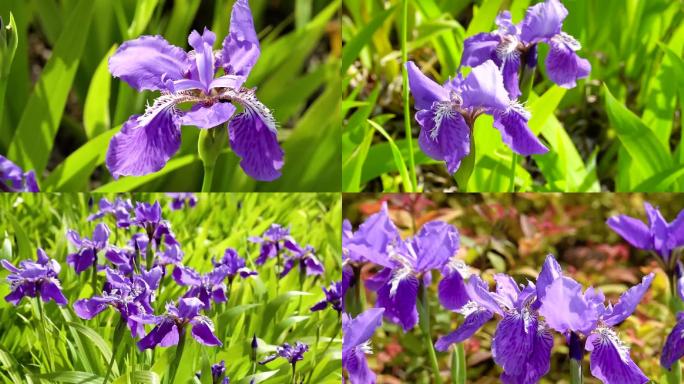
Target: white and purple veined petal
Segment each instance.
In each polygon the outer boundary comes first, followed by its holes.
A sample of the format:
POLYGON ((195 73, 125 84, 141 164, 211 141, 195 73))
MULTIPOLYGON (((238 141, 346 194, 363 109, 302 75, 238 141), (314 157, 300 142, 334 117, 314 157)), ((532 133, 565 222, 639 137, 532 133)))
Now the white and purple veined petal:
POLYGON ((342 314, 342 325, 343 331, 342 364, 352 382, 374 384, 376 379, 376 374, 367 366, 366 354, 371 352, 369 341, 375 331, 382 323, 382 318, 384 310, 381 308, 371 308, 352 319, 346 314, 342 314))
POLYGON ((501 376, 501 382, 505 384, 536 384, 543 376, 547 374, 550 369, 551 352, 553 345, 553 335, 545 327, 541 322, 537 322, 537 328, 532 337, 532 346, 527 358, 521 371, 514 375, 504 371, 501 376))
POLYGON ((192 64, 184 50, 169 43, 161 36, 142 36, 136 39, 124 42, 110 58, 108 63, 110 72, 114 77, 120 78, 138 91, 147 90, 167 90, 166 81, 183 79, 191 68, 192 64))
POLYGON ((512 102, 508 109, 494 112, 494 127, 500 131, 504 143, 515 152, 521 155, 526 156, 537 154, 543 154, 548 152, 548 148, 544 146, 534 133, 530 129, 527 124, 530 118, 529 112, 526 111, 522 105, 512 102))
POLYGON ((562 32, 549 40, 550 50, 545 60, 545 64, 548 76, 555 83, 564 88, 575 88, 577 80, 588 77, 591 71, 591 65, 588 60, 580 57, 575 52, 581 48, 579 43, 571 36, 562 32))
POLYGON ((525 310, 520 312, 516 311, 507 312, 497 326, 492 342, 492 355, 495 362, 502 367, 505 372, 510 375, 516 376, 525 371, 525 365, 533 346, 534 337, 537 331, 537 322, 534 314, 525 310))
POLYGON ((189 45, 194 49, 188 57, 194 58, 194 65, 191 72, 191 78, 201 84, 201 90, 206 94, 210 93, 211 84, 214 79, 215 69, 214 63, 215 59, 212 47, 216 39, 216 35, 211 31, 205 27, 201 35, 195 29, 191 32, 188 38, 189 45))
POLYGON ((605 384, 643 384, 648 382, 649 380, 631 358, 629 352, 629 348, 625 345, 619 339, 615 331, 609 328, 599 328, 588 337, 585 347, 590 351, 590 368, 592 375, 600 380, 605 384))
POLYGON ((445 161, 448 172, 452 174, 456 172, 460 166, 462 160, 470 154, 471 138, 471 131, 461 114, 453 108, 451 104, 447 102, 435 102, 432 108, 417 112, 415 117, 421 128, 419 136, 419 145, 422 151, 433 159, 445 161))
POLYGON ((416 306, 420 284, 419 280, 414 276, 410 274, 403 276, 393 276, 389 283, 382 286, 377 292, 377 306, 385 310, 384 315, 386 319, 402 326, 405 332, 413 329, 418 322, 418 312, 416 306))

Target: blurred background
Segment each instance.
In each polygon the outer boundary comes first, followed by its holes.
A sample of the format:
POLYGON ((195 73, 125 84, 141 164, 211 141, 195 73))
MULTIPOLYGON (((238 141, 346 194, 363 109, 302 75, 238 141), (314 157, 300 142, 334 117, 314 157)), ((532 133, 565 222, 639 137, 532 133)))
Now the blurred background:
MULTIPOLYGON (((182 148, 162 171, 145 177, 127 178, 114 182, 103 164, 110 137, 130 115, 143 113, 146 102, 157 96, 153 92, 137 93, 122 81, 112 78, 107 69, 107 59, 122 42, 144 35, 162 35, 172 44, 188 49, 187 36, 191 30, 207 27, 217 34, 217 49, 227 33, 232 0, 2 0, 0 4, 0 15, 7 25, 10 12, 14 15, 18 32, 18 48, 6 83, 7 93, 4 103, 0 102, 0 154, 17 154, 9 157, 23 167, 35 169, 43 190, 80 191, 96 189, 104 192, 137 190, 158 191, 196 191, 201 187, 202 167, 196 153, 199 130, 191 127, 182 128, 182 148)), ((330 118, 340 107, 339 62, 342 41, 338 15, 340 3, 323 0, 250 0, 256 28, 261 44, 261 56, 245 86, 258 88, 257 97, 273 111, 281 127, 278 134, 285 153, 283 176, 273 183, 259 183, 246 176, 238 165, 239 160, 228 148, 218 161, 214 189, 224 191, 339 191, 340 176, 339 122, 330 118)))
MULTIPOLYGON (((629 287, 639 282, 646 273, 655 272, 657 277, 634 314, 618 327, 619 336, 631 349, 631 356, 648 377, 655 378, 660 376, 659 356, 667 334, 675 321, 667 305, 670 296, 667 278, 650 253, 632 248, 604 223, 611 215, 626 214, 647 221, 642 202, 647 201, 658 207, 669 222, 684 208, 684 200, 670 194, 436 194, 411 195, 345 194, 343 198, 344 217, 350 220, 354 229, 369 215, 378 211, 383 201, 387 202, 393 222, 408 236, 427 221, 440 220, 453 224, 460 232, 461 246, 458 256, 470 266, 472 272, 479 273, 491 283, 492 275, 499 272, 510 274, 519 282, 536 279, 546 255, 551 253, 556 256, 564 271, 586 287, 600 288, 613 303, 629 287)), ((372 339, 374 354, 369 357, 371 368, 379 374, 378 383, 390 384, 410 382, 427 383, 430 378, 428 356, 419 327, 405 334, 399 326, 385 322, 372 339)), ((495 365, 490 352, 491 340, 497 321, 489 321, 483 329, 465 343, 469 383, 499 383, 500 368, 495 365)), ((564 341, 556 334, 550 371, 540 383, 569 383, 567 348, 564 341)), ((436 287, 438 279, 433 279, 431 310, 433 317, 433 340, 455 329, 456 319, 461 317, 442 308, 438 303, 436 287)), ((438 353, 441 370, 447 371, 450 366, 451 353, 438 353)), ((585 356, 584 376, 587 383, 600 383, 590 375, 588 361, 585 356)), ((376 270, 367 264, 362 270, 362 280, 370 277, 376 270)), ((373 306, 375 294, 366 289, 367 306, 373 306)))

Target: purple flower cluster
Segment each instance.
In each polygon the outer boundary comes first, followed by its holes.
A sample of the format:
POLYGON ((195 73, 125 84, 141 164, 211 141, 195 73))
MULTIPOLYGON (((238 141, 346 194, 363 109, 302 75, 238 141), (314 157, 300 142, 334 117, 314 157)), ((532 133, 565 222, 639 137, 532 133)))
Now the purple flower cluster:
POLYGON ((138 91, 150 90, 161 92, 159 96, 143 115, 132 116, 111 140, 106 158, 106 166, 115 178, 127 175, 143 175, 159 171, 180 148, 182 125, 196 126, 201 129, 209 129, 228 123, 228 132, 232 149, 242 159, 240 165, 248 175, 258 180, 270 181, 280 177, 284 154, 277 141, 277 124, 270 110, 257 99, 254 90, 243 86, 261 52, 248 0, 237 0, 233 6, 230 24, 230 31, 223 41, 222 48, 215 53, 213 48, 217 35, 205 28, 201 34, 193 30, 187 40, 193 50, 189 52, 172 45, 161 36, 145 36, 123 43, 109 61, 109 70, 113 76, 121 79, 138 91), (177 106, 188 103, 193 106, 186 112, 177 106), (236 114, 238 104, 245 110, 236 114))
POLYGON ((181 210, 186 206, 191 208, 196 206, 197 202, 197 197, 192 193, 168 193, 167 195, 172 198, 170 206, 171 210, 181 210))
POLYGON ((308 345, 301 342, 297 341, 294 346, 286 343, 276 348, 276 353, 268 356, 262 361, 259 362, 259 364, 263 365, 275 360, 278 358, 282 358, 286 360, 294 367, 298 361, 304 360, 304 353, 308 351, 309 347, 308 345))
POLYGON ((293 238, 290 234, 290 229, 273 223, 263 234, 261 237, 255 236, 250 237, 249 241, 253 243, 260 244, 260 253, 255 262, 258 265, 262 265, 272 258, 277 258, 279 261, 281 256, 285 258, 283 268, 280 273, 281 278, 286 276, 298 263, 301 275, 316 276, 324 274, 324 267, 315 254, 315 249, 311 246, 301 247, 293 238))
POLYGON ((61 284, 57 277, 61 269, 60 265, 56 260, 48 258, 45 252, 40 248, 37 249, 37 260, 24 260, 19 263, 19 267, 15 266, 7 260, 0 260, 1 265, 11 273, 6 277, 10 285, 10 293, 4 299, 16 306, 23 297, 39 297, 44 301, 54 300, 58 305, 67 305, 67 300, 61 291, 61 284))
POLYGON ((5 192, 39 192, 39 188, 36 179, 34 171, 24 172, 21 168, 11 161, 3 156, 0 155, 0 191, 5 192))

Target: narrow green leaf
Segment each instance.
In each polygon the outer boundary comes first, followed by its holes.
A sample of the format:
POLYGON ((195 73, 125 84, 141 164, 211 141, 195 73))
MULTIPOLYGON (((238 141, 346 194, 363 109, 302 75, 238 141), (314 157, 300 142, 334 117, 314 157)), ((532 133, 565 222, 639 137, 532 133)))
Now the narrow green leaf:
MULTIPOLYGON (((360 124, 353 132, 345 133, 346 138, 353 135, 362 137, 359 143, 351 154, 344 159, 342 166, 342 190, 346 192, 358 192, 361 186, 360 182, 364 164, 373 138, 374 130, 369 128, 364 124, 360 124)), ((352 139, 348 140, 357 141, 352 139)))
POLYGON ((347 70, 358 56, 363 48, 368 45, 373 35, 382 25, 395 10, 395 5, 378 14, 360 30, 358 34, 351 39, 344 47, 342 55, 342 64, 341 73, 345 73, 347 70))
POLYGON ((85 131, 88 138, 92 138, 108 130, 111 123, 109 105, 110 101, 111 81, 112 77, 108 69, 108 61, 110 56, 115 52, 117 45, 115 44, 106 54, 98 66, 91 80, 85 102, 83 118, 85 131))
POLYGON ((399 170, 403 186, 404 184, 404 190, 410 190, 412 185, 409 174, 402 156, 401 152, 396 144, 389 134, 378 124, 371 120, 367 120, 370 125, 372 126, 386 138, 391 149, 394 162, 397 170, 399 170))
POLYGON ((18 255, 21 260, 32 259, 34 255, 34 250, 28 236, 25 231, 23 226, 16 218, 13 214, 8 211, 4 213, 6 218, 11 224, 13 226, 17 243, 18 255))

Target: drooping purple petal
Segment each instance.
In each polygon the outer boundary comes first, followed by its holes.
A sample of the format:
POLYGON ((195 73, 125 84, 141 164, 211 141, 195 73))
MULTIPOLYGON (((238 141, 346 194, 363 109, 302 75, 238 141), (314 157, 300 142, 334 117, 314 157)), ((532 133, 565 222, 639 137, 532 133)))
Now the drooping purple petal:
POLYGON ((445 308, 455 312, 466 304, 469 300, 464 281, 460 273, 456 269, 442 278, 438 286, 438 296, 440 304, 445 308))
POLYGON ((120 132, 113 137, 109 145, 106 158, 106 165, 112 175, 115 179, 121 176, 139 176, 156 172, 164 167, 169 159, 177 152, 180 146, 180 122, 171 107, 159 111, 149 118, 141 117, 134 115, 124 124, 120 132))
POLYGON ((504 369, 504 371, 510 375, 517 375, 524 371, 526 362, 533 346, 533 337, 536 332, 536 322, 530 322, 524 318, 532 314, 512 313, 507 313, 497 326, 492 342, 492 354, 494 361, 504 369))
POLYGON ((666 369, 670 370, 673 364, 684 356, 684 312, 677 313, 677 322, 667 337, 664 345, 660 359, 660 364, 666 369))
POLYGON ((231 147, 237 156, 241 158, 240 165, 245 172, 254 179, 261 181, 273 181, 281 176, 281 169, 284 163, 283 159, 284 153, 278 142, 276 133, 255 113, 245 112, 234 116, 229 123, 229 134, 231 147))
POLYGON ((568 16, 568 11, 559 0, 547 0, 533 6, 528 9, 524 18, 521 24, 521 39, 529 44, 551 38, 561 32, 563 21, 568 16))
POLYGON ((166 90, 165 82, 169 80, 177 80, 182 79, 190 68, 191 64, 185 51, 178 47, 171 45, 162 36, 143 36, 133 40, 125 41, 109 59, 109 69, 113 76, 120 78, 138 91, 147 90, 166 90))
POLYGON ((81 299, 76 301, 73 305, 74 312, 81 318, 88 320, 94 318, 98 314, 107 309, 111 300, 107 300, 100 297, 94 297, 90 299, 81 299))
POLYGON ((412 276, 407 277, 387 284, 378 290, 377 295, 377 306, 385 309, 384 315, 386 319, 394 323, 401 325, 404 331, 408 331, 415 327, 418 321, 418 312, 416 306, 419 284, 418 278, 412 276))
POLYGON ((214 328, 213 324, 209 318, 202 316, 196 316, 192 321, 191 319, 192 328, 191 332, 193 337, 199 342, 205 345, 214 346, 218 346, 222 345, 221 341, 218 339, 214 333, 214 328))
POLYGON ((553 346, 553 336, 549 331, 539 326, 535 333, 533 330, 532 348, 525 363, 524 369, 520 371, 516 376, 507 372, 503 372, 501 376, 501 380, 503 384, 533 384, 538 383, 541 378, 550 370, 551 354, 551 350, 553 346))
POLYGON ((591 350, 590 355, 590 369, 593 376, 599 379, 605 384, 643 384, 648 382, 649 380, 631 358, 629 354, 629 348, 620 341, 614 331, 607 328, 602 328, 596 333, 591 335, 587 340, 587 348, 591 350))
POLYGON ((548 148, 545 147, 537 137, 530 129, 527 124, 529 116, 525 110, 524 114, 519 108, 511 108, 503 112, 495 113, 494 125, 501 133, 503 142, 515 152, 521 155, 526 156, 534 154, 543 154, 548 152, 548 148))
POLYGON ((435 344, 435 348, 439 351, 446 351, 450 345, 462 342, 466 340, 476 333, 483 325, 493 317, 493 313, 481 307, 466 316, 462 324, 457 329, 450 333, 439 338, 435 344))
POLYGON ((56 278, 51 278, 43 281, 40 285, 40 292, 41 298, 44 302, 48 302, 49 300, 53 300, 59 305, 63 306, 67 304, 67 299, 63 294, 59 282, 56 278))
POLYGON ((140 350, 150 349, 156 347, 157 345, 166 346, 174 345, 178 343, 178 330, 174 322, 170 319, 166 319, 154 327, 147 335, 137 342, 137 345, 140 350), (174 339, 176 343, 173 343, 174 339))
POLYGON ((549 40, 550 49, 545 61, 546 70, 550 79, 555 83, 564 88, 573 88, 577 85, 576 81, 588 77, 591 71, 591 65, 589 61, 578 56, 576 52, 579 48, 579 44, 574 39, 563 33, 549 40))
POLYGON ((644 295, 648 290, 654 277, 654 273, 651 273, 642 279, 642 282, 632 287, 622 294, 617 304, 613 308, 611 313, 603 318, 603 320, 607 325, 612 326, 619 324, 632 314, 635 311, 638 304, 644 295))
POLYGON ((446 163, 448 172, 453 174, 457 171, 463 158, 470 154, 471 138, 471 131, 461 114, 453 110, 449 110, 450 106, 436 103, 430 109, 422 110, 417 113, 415 117, 421 128, 419 136, 419 145, 422 151, 430 157, 437 160, 442 160, 446 163))
POLYGON ((359 350, 353 350, 343 355, 342 363, 343 367, 347 372, 349 376, 350 383, 376 384, 376 374, 369 368, 366 356, 363 350, 357 349, 359 350))

